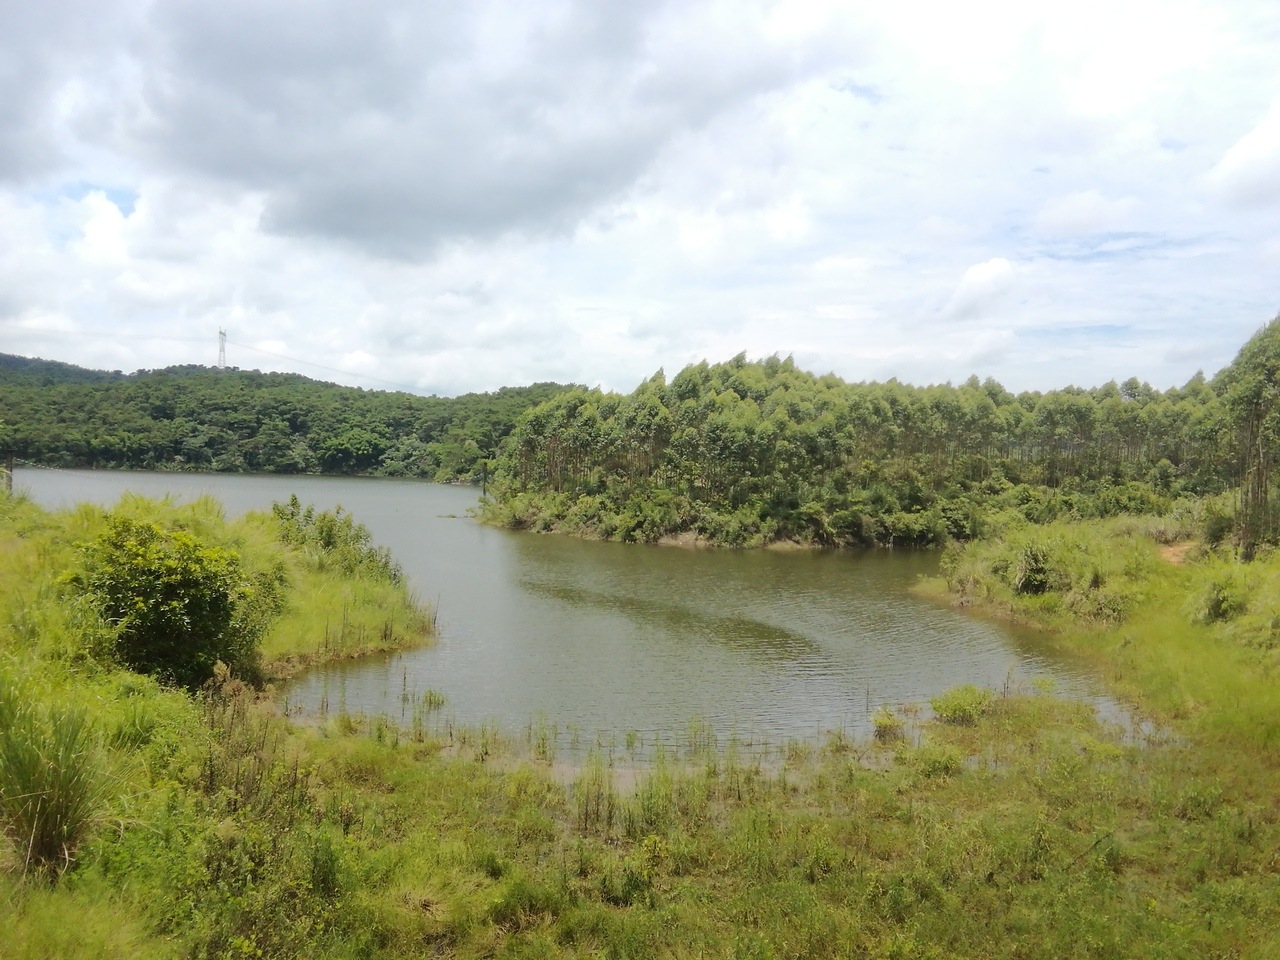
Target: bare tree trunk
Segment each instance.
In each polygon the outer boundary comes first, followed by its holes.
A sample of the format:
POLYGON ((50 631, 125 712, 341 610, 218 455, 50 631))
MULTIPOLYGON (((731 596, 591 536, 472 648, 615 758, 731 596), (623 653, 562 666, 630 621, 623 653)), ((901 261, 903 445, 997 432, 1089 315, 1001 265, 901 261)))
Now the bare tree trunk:
POLYGON ((1258 545, 1270 536, 1269 481, 1269 459, 1266 454, 1261 410, 1246 422, 1244 442, 1244 474, 1241 487, 1240 518, 1241 557, 1246 561, 1253 560, 1258 545))

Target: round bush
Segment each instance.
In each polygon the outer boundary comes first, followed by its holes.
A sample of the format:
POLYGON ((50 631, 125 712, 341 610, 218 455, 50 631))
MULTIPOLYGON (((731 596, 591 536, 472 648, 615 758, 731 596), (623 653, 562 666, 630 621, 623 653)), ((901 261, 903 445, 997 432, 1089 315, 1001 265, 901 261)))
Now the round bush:
POLYGON ((235 629, 236 599, 241 584, 239 557, 230 551, 203 544, 185 531, 168 532, 153 523, 113 517, 107 530, 85 548, 84 570, 75 578, 104 619, 116 627, 116 654, 130 668, 193 688, 211 677, 215 663, 221 660, 233 668, 248 663, 254 654, 254 633, 235 629))

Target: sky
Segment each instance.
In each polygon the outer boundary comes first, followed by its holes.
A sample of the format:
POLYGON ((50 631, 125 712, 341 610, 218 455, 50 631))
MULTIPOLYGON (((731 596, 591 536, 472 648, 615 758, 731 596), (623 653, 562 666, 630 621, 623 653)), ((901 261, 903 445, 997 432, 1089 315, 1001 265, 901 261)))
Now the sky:
POLYGON ((1139 378, 1163 389, 1227 365, 1246 338, 1280 311, 1280 5, 1272 0, 1160 0, 804 2, 409 0, 0 0, 0 351, 125 371, 218 360, 218 330, 226 330, 228 366, 297 372, 338 383, 447 395, 554 379, 627 392, 660 368, 670 376, 692 361, 790 354, 802 368, 855 381, 960 382, 975 373, 1020 391, 1139 378))

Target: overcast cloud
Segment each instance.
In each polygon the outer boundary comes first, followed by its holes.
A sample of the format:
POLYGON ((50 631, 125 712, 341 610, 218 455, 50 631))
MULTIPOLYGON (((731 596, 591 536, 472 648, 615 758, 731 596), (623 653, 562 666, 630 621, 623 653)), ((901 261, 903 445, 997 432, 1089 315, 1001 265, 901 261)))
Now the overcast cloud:
POLYGON ((924 383, 991 375, 1017 390, 1140 376, 1164 388, 1226 364, 1246 337, 1280 310, 1280 6, 1269 0, 1109 0, 1105 2, 671 3, 346 0, 169 0, 0 2, 0 350, 119 370, 216 361, 218 328, 228 330, 228 363, 360 384, 449 394, 553 378, 627 390, 661 366, 780 353, 817 372, 924 383))

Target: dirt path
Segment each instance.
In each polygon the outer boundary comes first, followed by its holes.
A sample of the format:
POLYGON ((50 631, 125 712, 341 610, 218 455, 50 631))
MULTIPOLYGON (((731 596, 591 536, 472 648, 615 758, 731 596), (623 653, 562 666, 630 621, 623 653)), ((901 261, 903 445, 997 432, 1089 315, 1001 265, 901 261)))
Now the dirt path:
POLYGON ((1195 546, 1195 542, 1184 542, 1166 545, 1160 547, 1160 553, 1163 558, 1169 562, 1176 565, 1180 565, 1186 562, 1188 553, 1195 546))

